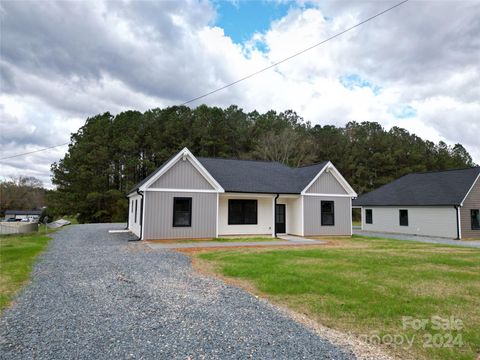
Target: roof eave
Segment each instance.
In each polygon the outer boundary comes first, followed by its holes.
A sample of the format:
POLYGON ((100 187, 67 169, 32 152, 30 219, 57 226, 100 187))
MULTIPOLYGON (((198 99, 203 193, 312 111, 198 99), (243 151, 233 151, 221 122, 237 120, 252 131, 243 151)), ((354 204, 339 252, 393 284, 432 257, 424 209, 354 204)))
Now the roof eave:
POLYGON ((440 204, 386 204, 370 203, 364 204, 366 203, 355 203, 354 206, 360 206, 364 207, 369 206, 375 207, 373 206, 382 207, 439 207, 439 206, 443 207, 450 206, 448 207, 455 206, 460 206, 462 205, 458 203, 440 204))

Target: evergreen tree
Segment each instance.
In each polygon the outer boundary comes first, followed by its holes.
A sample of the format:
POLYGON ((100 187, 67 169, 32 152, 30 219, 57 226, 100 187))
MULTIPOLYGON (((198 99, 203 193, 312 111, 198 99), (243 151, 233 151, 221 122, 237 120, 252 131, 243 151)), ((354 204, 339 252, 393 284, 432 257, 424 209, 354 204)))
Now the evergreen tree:
POLYGON ((474 166, 472 158, 461 144, 450 147, 441 141, 438 145, 424 140, 396 126, 387 131, 377 122, 348 122, 345 127, 311 125, 291 110, 278 113, 272 110, 262 114, 255 111, 248 113, 233 105, 225 109, 202 105, 194 109, 184 106, 152 109, 142 113, 135 111, 126 111, 114 116, 109 113, 100 114, 89 119, 72 137, 67 154, 57 163, 52 164, 52 180, 57 190, 48 192, 47 200, 51 213, 68 214, 79 214, 80 222, 98 222, 121 221, 126 220, 128 203, 125 196, 131 188, 184 147, 188 147, 196 156, 221 157, 278 161, 290 166, 300 166, 327 160, 331 160, 359 194, 372 190, 409 172, 439 170, 474 166))

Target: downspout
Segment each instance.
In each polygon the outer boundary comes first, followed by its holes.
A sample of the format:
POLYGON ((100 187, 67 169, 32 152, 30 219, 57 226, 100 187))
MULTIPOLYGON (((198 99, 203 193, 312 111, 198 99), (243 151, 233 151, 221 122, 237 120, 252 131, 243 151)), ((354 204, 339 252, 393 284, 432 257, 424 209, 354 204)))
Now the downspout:
POLYGON ((129 224, 130 210, 131 212, 130 207, 130 200, 127 194, 126 196, 125 196, 128 202, 127 219, 127 224, 125 230, 129 230, 129 224))
POLYGON ((276 211, 277 199, 279 198, 279 194, 277 193, 274 199, 274 220, 273 224, 274 230, 274 237, 277 238, 276 220, 276 211))
POLYGON ((461 239, 461 235, 460 218, 460 206, 455 206, 456 211, 457 229, 457 240, 459 240, 461 239))
POLYGON ((144 193, 138 189, 136 190, 137 194, 141 196, 140 209, 140 235, 138 239, 128 240, 131 241, 138 241, 142 240, 142 236, 143 218, 143 209, 144 193))

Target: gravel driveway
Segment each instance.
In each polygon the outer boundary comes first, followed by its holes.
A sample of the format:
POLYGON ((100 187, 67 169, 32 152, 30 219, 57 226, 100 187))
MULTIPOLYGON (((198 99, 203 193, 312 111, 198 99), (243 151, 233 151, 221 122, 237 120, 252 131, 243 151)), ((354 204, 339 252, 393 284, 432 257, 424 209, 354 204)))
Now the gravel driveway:
POLYGON ((338 348, 301 325, 286 317, 269 305, 242 290, 194 273, 188 257, 174 251, 147 251, 137 243, 128 243, 129 234, 109 234, 107 229, 122 228, 121 224, 72 225, 54 234, 54 240, 35 268, 32 283, 27 286, 17 299, 16 304, 4 312, 0 321, 0 359, 122 359, 126 358, 167 359, 352 359, 354 355, 338 348))
POLYGON ((433 237, 414 235, 403 234, 387 233, 366 231, 359 229, 354 229, 353 234, 371 237, 378 237, 399 240, 415 241, 425 243, 459 246, 465 247, 480 248, 480 241, 476 241, 474 240, 470 241, 466 240, 458 240, 445 238, 433 237))

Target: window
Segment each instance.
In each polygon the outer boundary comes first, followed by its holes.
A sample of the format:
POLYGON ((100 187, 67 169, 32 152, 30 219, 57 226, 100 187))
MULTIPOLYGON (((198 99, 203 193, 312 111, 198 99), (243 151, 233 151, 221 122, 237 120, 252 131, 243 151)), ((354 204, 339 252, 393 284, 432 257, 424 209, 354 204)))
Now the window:
POLYGON ((135 200, 135 217, 134 222, 137 223, 137 214, 138 204, 138 200, 135 200))
POLYGON ((372 224, 373 222, 373 213, 372 209, 366 209, 365 212, 365 220, 366 224, 372 224))
POLYGON ((403 210, 399 210, 399 222, 400 226, 408 226, 408 210, 401 209, 403 210))
POLYGON ((257 200, 245 200, 229 199, 228 206, 228 225, 238 225, 257 224, 257 200))
POLYGON ((134 209, 134 202, 135 201, 131 200, 131 213, 133 213, 134 209))
POLYGON ((192 198, 174 197, 173 218, 173 227, 191 227, 192 203, 192 198))
POLYGON ((334 226, 335 221, 334 220, 334 202, 332 201, 321 201, 321 225, 324 226, 334 226))
POLYGON ((480 230, 480 210, 478 209, 472 209, 471 212, 471 229, 474 230, 480 230))

